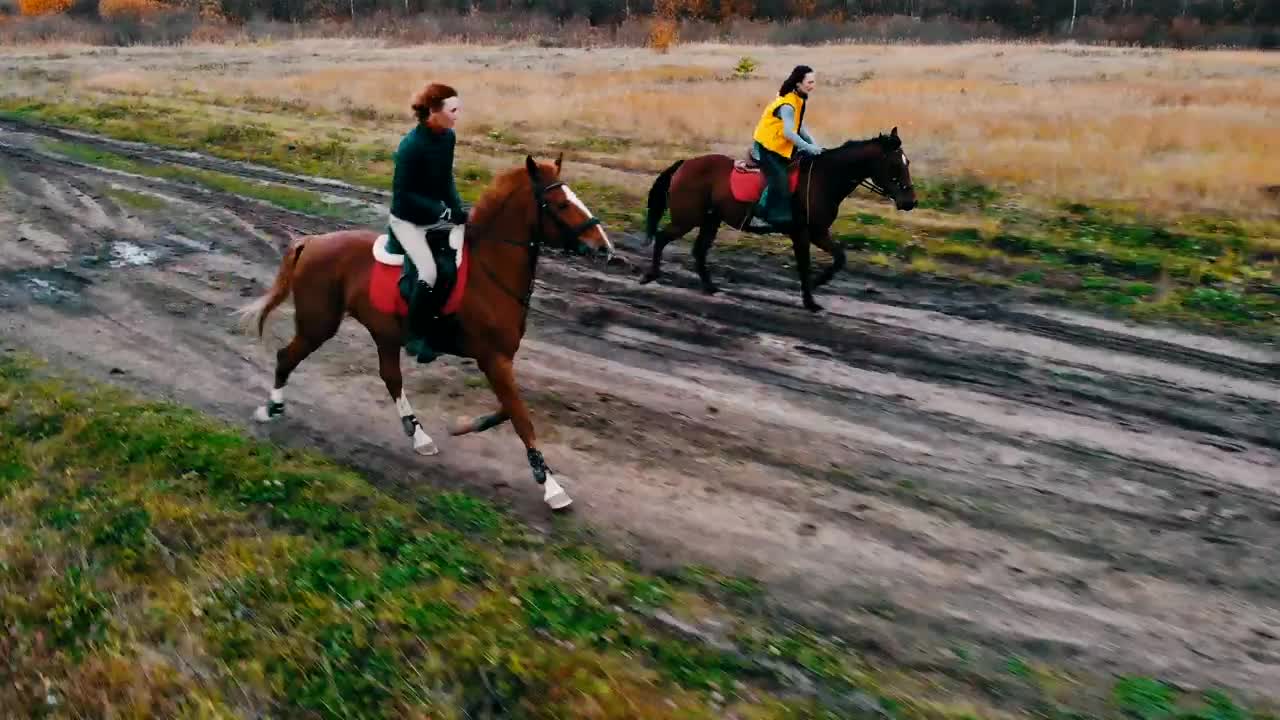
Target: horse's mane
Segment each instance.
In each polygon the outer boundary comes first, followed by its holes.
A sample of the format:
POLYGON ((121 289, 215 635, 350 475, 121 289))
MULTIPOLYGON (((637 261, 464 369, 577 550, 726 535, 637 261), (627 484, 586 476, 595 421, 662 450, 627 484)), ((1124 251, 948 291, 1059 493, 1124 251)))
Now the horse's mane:
MULTIPOLYGON (((492 220, 501 209, 507 205, 509 197, 518 192, 525 192, 532 198, 531 180, 524 164, 500 173, 473 206, 471 219, 467 223, 481 227, 492 220)), ((549 173, 548 166, 540 164, 538 170, 549 173)))
POLYGON ((876 144, 885 145, 892 144, 893 140, 892 134, 880 133, 879 135, 869 138, 848 140, 838 147, 831 150, 843 150, 864 147, 868 145, 876 144))

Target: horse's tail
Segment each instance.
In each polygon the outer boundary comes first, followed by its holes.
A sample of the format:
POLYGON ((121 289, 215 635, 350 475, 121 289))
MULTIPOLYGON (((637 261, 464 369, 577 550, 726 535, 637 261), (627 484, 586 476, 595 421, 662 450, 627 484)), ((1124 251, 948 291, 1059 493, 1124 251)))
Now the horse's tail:
POLYGON ((662 215, 666 211, 668 203, 668 195, 674 174, 683 164, 685 160, 678 160, 660 174, 649 191, 647 204, 646 233, 647 240, 651 243, 655 240, 662 215))
POLYGON ((291 241, 284 254, 274 281, 267 293, 237 311, 242 326, 247 330, 255 326, 259 337, 263 335, 265 323, 270 313, 288 298, 292 290, 293 274, 294 269, 306 242, 306 237, 297 237, 290 234, 291 241))

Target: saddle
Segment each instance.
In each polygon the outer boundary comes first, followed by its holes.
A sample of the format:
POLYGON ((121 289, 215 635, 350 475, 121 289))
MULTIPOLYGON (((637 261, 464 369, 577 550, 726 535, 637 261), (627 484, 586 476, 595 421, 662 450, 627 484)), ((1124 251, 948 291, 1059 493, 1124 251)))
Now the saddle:
MULTIPOLYGON (((764 172, 759 160, 753 156, 752 149, 748 149, 744 156, 734 161, 733 170, 729 175, 731 195, 739 202, 750 203, 751 207, 738 229, 750 232, 764 233, 782 232, 786 229, 772 226, 762 218, 767 202, 768 189, 764 172)), ((799 157, 793 157, 788 167, 789 190, 794 193, 798 187, 800 163, 799 157)))
POLYGON ((734 165, 735 172, 761 172, 762 169, 758 160, 752 156, 751 152, 749 149, 746 154, 741 158, 735 160, 734 165))
POLYGON ((420 282, 417 269, 396 238, 391 227, 376 239, 373 248, 375 264, 370 284, 370 299, 376 309, 397 315, 404 323, 406 351, 418 356, 419 362, 430 362, 436 355, 432 347, 448 352, 456 351, 457 338, 456 315, 464 295, 467 276, 468 248, 464 242, 465 226, 442 223, 425 229, 424 235, 436 265, 436 279, 430 286, 420 282))
MULTIPOLYGON (((759 160, 752 155, 752 149, 748 149, 742 157, 734 161, 734 170, 738 172, 762 172, 762 167, 759 160)), ((795 154, 788 165, 789 172, 794 173, 798 171, 800 163, 800 155, 795 154)))

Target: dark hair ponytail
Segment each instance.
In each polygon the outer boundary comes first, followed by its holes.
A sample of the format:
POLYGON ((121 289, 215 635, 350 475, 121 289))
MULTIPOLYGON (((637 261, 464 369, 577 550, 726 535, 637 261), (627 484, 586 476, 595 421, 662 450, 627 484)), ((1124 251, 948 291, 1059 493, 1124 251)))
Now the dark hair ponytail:
POLYGON ((795 90, 807 74, 814 71, 812 68, 806 65, 798 65, 793 69, 791 73, 781 86, 778 95, 783 96, 795 90))

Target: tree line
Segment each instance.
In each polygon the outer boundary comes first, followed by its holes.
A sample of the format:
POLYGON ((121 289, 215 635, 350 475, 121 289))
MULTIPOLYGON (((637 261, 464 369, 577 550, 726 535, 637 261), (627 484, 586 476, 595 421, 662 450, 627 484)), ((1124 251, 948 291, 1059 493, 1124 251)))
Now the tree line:
MULTIPOLYGON (((0 0, 0 20, 4 14, 40 15, 57 14, 94 19, 157 11, 185 12, 195 22, 208 17, 232 23, 338 21, 393 34, 407 17, 430 18, 449 34, 482 35, 474 28, 484 28, 490 34, 519 36, 520 26, 535 27, 538 35, 560 26, 567 37, 584 26, 616 35, 620 26, 656 21, 672 25, 697 26, 707 39, 737 40, 728 27, 738 23, 771 23, 778 28, 766 41, 808 44, 828 40, 855 39, 943 42, 988 37, 1003 39, 1058 39, 1071 37, 1087 42, 1140 45, 1280 47, 1280 0, 0 0)), ((682 29, 681 39, 694 39, 682 29)))
POLYGON ((781 22, 802 19, 826 19, 836 22, 902 15, 921 22, 941 18, 971 23, 991 23, 1019 36, 1068 33, 1083 20, 1123 23, 1140 19, 1210 26, 1227 25, 1273 28, 1280 25, 1280 0, 220 0, 224 16, 243 20, 255 16, 293 22, 323 17, 382 12, 413 14, 530 13, 550 16, 558 20, 585 19, 593 25, 617 24, 631 18, 655 16, 712 21, 739 19, 781 22))

